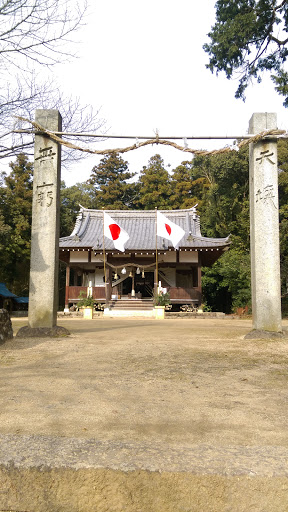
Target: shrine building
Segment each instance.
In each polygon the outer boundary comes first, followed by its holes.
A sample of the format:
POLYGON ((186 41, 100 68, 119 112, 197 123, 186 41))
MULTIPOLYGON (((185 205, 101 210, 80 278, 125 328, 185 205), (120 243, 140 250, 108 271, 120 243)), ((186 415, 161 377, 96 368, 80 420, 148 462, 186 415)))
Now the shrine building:
POLYGON ((66 284, 65 309, 78 303, 81 291, 84 296, 91 292, 95 302, 105 304, 130 300, 152 302, 155 283, 161 282, 161 288, 167 288, 172 305, 181 305, 192 304, 199 307, 202 301, 201 284, 201 266, 211 266, 230 246, 229 238, 209 238, 201 236, 200 219, 195 208, 178 210, 160 210, 166 217, 184 230, 185 234, 176 249, 169 240, 156 235, 156 210, 107 210, 110 216, 130 235, 125 245, 125 252, 116 251, 113 241, 104 236, 103 219, 103 211, 81 207, 75 223, 74 229, 70 236, 60 238, 60 260, 66 264, 66 284), (104 276, 104 256, 106 272, 106 288, 104 276), (156 266, 156 248, 157 250, 157 262, 156 266))

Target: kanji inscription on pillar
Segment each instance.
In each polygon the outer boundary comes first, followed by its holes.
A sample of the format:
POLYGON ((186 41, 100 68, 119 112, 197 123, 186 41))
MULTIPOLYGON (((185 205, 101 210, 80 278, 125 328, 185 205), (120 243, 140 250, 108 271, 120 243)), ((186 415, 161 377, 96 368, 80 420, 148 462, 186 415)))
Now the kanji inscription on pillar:
POLYGON ((275 160, 275 156, 274 152, 268 149, 264 151, 260 151, 260 155, 256 158, 256 162, 262 163, 263 161, 263 160, 267 159, 270 163, 274 165, 276 164, 275 160))
POLYGON ((275 203, 276 197, 275 189, 273 184, 270 184, 265 186, 261 188, 263 189, 258 189, 255 195, 256 197, 256 203, 260 202, 262 201, 264 205, 269 205, 270 203, 273 207, 273 208, 277 209, 277 207, 275 203))
POLYGON ((37 195, 37 203, 42 207, 49 207, 52 205, 53 201, 53 183, 48 184, 44 183, 41 185, 37 185, 38 194, 37 195))
MULTIPOLYGON (((30 278, 28 322, 30 327, 54 327, 56 323, 58 296, 58 271, 59 257, 58 253, 59 237, 59 208, 60 186, 60 146, 43 132, 35 135, 35 149, 33 193, 32 233, 31 238, 31 263, 30 278)), ((36 123, 51 131, 61 131, 61 116, 57 110, 36 110, 36 123)))
MULTIPOLYGON (((266 138, 250 144, 250 174, 249 178, 250 204, 250 230, 251 252, 251 279, 253 328, 260 331, 270 331, 281 332, 282 328, 281 321, 281 298, 280 275, 279 231, 278 182, 277 149, 277 140, 266 138)), ((277 128, 276 114, 270 113, 255 113, 250 121, 249 133, 259 133, 266 130, 272 130, 277 128)))
POLYGON ((45 148, 39 148, 38 152, 38 156, 35 159, 35 161, 39 161, 40 165, 42 165, 46 162, 53 159, 56 155, 56 152, 54 151, 52 146, 45 148))
POLYGON ((277 193, 275 189, 275 185, 266 179, 269 179, 269 170, 267 171, 267 167, 274 166, 276 165, 277 156, 273 150, 269 149, 266 149, 262 151, 255 151, 255 169, 258 169, 258 180, 261 176, 261 186, 257 188, 257 183, 255 189, 255 203, 267 207, 271 206, 274 209, 278 209, 277 202, 277 193))

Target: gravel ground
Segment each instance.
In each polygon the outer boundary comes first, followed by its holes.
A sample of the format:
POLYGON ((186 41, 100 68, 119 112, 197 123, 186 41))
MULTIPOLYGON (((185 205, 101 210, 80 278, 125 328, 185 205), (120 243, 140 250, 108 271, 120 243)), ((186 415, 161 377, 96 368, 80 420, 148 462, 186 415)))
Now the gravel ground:
MULTIPOLYGON (((94 320, 69 319, 58 322, 72 332, 70 337, 56 339, 13 339, 0 347, 0 382, 1 390, 0 434, 32 434, 88 438, 96 438, 100 440, 163 442, 173 446, 198 443, 226 446, 235 445, 260 445, 288 446, 287 418, 288 378, 288 340, 243 340, 251 328, 250 320, 225 320, 169 319, 162 321, 134 319, 104 319, 99 317, 94 320)), ((14 319, 14 334, 26 320, 14 319)))
MULTIPOLYGON (((64 338, 14 338, 0 347, 0 510, 39 512, 94 512, 179 512, 226 511, 283 512, 288 510, 288 434, 287 429, 288 405, 288 339, 244 339, 251 328, 251 319, 217 319, 179 318, 160 321, 145 319, 106 319, 99 317, 92 320, 62 318, 58 324, 70 330, 71 336, 64 338)), ((13 319, 14 334, 28 319, 13 319)))

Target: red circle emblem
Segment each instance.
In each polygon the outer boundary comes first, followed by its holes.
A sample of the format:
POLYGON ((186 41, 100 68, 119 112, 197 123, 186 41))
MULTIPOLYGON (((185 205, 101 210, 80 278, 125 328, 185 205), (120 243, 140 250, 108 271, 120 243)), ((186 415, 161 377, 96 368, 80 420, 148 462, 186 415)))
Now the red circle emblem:
POLYGON ((121 230, 121 228, 116 224, 110 224, 109 227, 111 234, 113 240, 117 240, 119 237, 121 230))
POLYGON ((172 232, 170 225, 169 225, 165 223, 165 227, 167 231, 169 236, 171 235, 171 230, 172 232))

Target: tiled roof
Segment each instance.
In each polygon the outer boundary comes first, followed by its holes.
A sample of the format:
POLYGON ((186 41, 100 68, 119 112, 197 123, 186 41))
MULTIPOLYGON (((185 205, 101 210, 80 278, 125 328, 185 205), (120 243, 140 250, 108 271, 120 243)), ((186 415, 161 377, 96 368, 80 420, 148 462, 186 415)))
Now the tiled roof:
MULTIPOLYGON (((130 238, 125 245, 125 249, 130 251, 147 250, 155 250, 155 237, 156 215, 155 210, 107 210, 107 213, 128 233, 130 238)), ((60 238, 60 248, 90 248, 96 251, 103 250, 103 211, 81 208, 77 218, 73 232, 70 236, 60 238)), ((224 248, 230 244, 229 237, 223 238, 212 238, 202 237, 200 229, 200 219, 193 207, 192 209, 174 210, 160 210, 169 220, 183 228, 185 233, 179 245, 180 248, 224 248)), ((166 239, 157 236, 157 246, 159 250, 169 248, 173 248, 173 245, 166 239)), ((115 250, 113 242, 105 237, 105 250, 115 250)))

